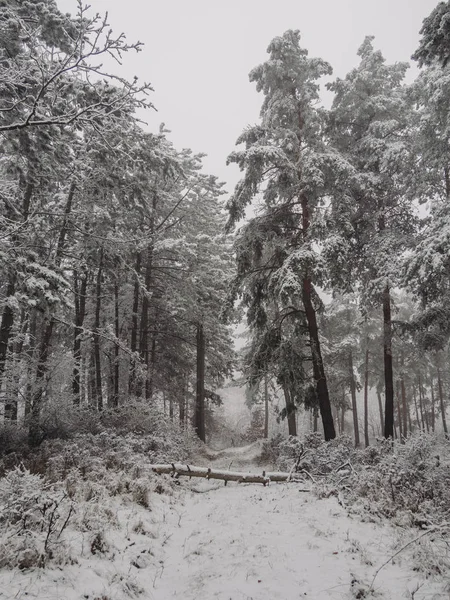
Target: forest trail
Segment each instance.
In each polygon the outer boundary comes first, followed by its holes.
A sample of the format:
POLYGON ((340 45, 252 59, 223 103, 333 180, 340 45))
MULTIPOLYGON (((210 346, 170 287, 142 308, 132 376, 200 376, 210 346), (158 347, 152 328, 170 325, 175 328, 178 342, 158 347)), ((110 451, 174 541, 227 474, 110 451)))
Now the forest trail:
POLYGON ((276 466, 261 459, 262 448, 262 440, 257 441, 245 446, 232 447, 220 450, 214 450, 206 448, 192 460, 192 464, 208 467, 217 468, 222 468, 230 470, 246 470, 259 473, 263 470, 273 470, 276 466))
MULTIPOLYGON (((191 480, 187 485, 182 502, 171 508, 166 517, 163 536, 166 541, 160 569, 154 580, 150 598, 157 600, 180 598, 184 600, 273 600, 379 598, 398 600, 402 598, 428 599, 449 598, 439 594, 437 588, 425 581, 399 560, 384 567, 376 577, 373 592, 369 588, 377 569, 394 553, 399 542, 398 531, 387 525, 361 522, 357 515, 352 519, 334 497, 317 499, 299 483, 260 485, 230 483, 225 487, 221 481, 191 480), (421 584, 420 590, 412 597, 414 591, 421 584)), ((267 465, 260 465, 261 445, 257 443, 248 446, 217 451, 206 450, 202 460, 211 467, 241 469, 258 472, 267 465)))

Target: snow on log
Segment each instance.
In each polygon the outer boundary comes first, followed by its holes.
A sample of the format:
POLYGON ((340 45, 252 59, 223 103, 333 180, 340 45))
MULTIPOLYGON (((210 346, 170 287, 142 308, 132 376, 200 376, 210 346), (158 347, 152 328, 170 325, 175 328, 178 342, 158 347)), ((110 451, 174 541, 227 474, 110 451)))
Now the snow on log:
POLYGON ((226 481, 234 481, 240 483, 261 483, 265 485, 271 482, 276 482, 299 481, 300 479, 295 473, 279 472, 268 472, 264 471, 260 474, 245 473, 223 470, 219 470, 203 467, 198 467, 177 463, 169 464, 156 464, 151 467, 153 471, 159 474, 171 474, 176 477, 184 476, 191 477, 200 477, 208 479, 217 479, 226 481))

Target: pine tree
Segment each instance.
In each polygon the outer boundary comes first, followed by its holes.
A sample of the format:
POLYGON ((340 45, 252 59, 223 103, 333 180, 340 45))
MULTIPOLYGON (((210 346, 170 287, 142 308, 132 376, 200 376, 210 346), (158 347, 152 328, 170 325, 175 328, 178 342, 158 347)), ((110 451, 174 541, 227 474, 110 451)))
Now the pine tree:
MULTIPOLYGON (((256 234, 263 249, 266 244, 262 231, 276 241, 276 259, 258 268, 266 271, 267 285, 281 301, 281 309, 301 302, 307 323, 314 378, 326 440, 334 439, 335 435, 325 371, 322 358, 317 318, 318 298, 315 286, 320 280, 320 262, 314 245, 315 239, 316 208, 324 198, 326 191, 326 172, 333 160, 333 156, 326 154, 322 138, 323 117, 321 111, 316 108, 319 87, 317 82, 320 77, 331 72, 331 68, 324 60, 308 58, 306 51, 300 47, 300 35, 298 31, 288 31, 276 38, 268 46, 269 60, 250 72, 250 79, 264 95, 260 124, 246 129, 238 140, 238 144, 245 144, 245 149, 232 152, 229 162, 236 162, 245 173, 229 202, 230 228, 244 215, 245 209, 260 193, 262 197, 261 215, 252 218, 250 227, 256 234)), ((245 265, 241 262, 239 276, 241 280, 246 276, 245 265)), ((253 243, 248 227, 239 244, 246 239, 253 243)))
POLYGON ((399 268, 396 260, 406 246, 406 236, 414 231, 414 219, 410 199, 406 192, 406 179, 404 175, 411 167, 411 154, 407 129, 408 107, 401 84, 407 68, 407 64, 386 65, 381 52, 373 50, 372 37, 367 37, 358 52, 361 63, 344 78, 328 85, 335 95, 330 116, 330 141, 353 168, 343 189, 337 189, 332 195, 332 212, 345 216, 339 220, 333 220, 336 233, 334 245, 341 249, 340 261, 345 263, 345 276, 362 285, 364 305, 375 303, 382 306, 384 330, 385 416, 385 437, 393 437, 394 407, 393 357, 392 352, 392 313, 391 290, 396 283, 399 268))

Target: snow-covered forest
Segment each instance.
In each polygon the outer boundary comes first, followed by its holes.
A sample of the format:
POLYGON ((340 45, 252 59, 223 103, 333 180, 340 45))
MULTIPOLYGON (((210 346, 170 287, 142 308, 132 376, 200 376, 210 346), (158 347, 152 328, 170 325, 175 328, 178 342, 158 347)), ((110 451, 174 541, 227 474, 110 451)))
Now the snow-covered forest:
POLYGON ((61 11, 56 0, 0 0, 0 503, 0 599, 107 600, 177 597, 203 599, 450 598, 450 119, 450 1, 442 2, 424 20, 413 59, 418 75, 406 80, 408 63, 388 63, 374 38, 363 32, 354 67, 343 77, 333 77, 332 65, 307 53, 298 30, 290 29, 268 41, 266 60, 248 74, 261 102, 259 120, 247 126, 222 161, 239 166, 241 178, 233 190, 203 168, 203 155, 173 144, 169 125, 152 132, 145 117, 155 111, 152 86, 123 72, 123 57, 147 49, 110 28, 107 17, 74 0, 72 16, 61 11))

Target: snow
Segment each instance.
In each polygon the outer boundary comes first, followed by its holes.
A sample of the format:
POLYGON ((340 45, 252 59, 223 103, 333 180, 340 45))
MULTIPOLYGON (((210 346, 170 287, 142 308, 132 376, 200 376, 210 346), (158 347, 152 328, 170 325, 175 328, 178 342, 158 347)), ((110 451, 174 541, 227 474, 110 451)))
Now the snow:
MULTIPOLYGON (((414 543, 377 573, 378 569, 409 540, 419 535, 417 531, 406 532, 389 524, 362 522, 357 515, 350 515, 337 497, 319 499, 302 483, 259 485, 184 479, 179 487, 166 484, 167 476, 161 476, 162 493, 152 493, 147 508, 120 496, 109 499, 107 508, 114 515, 111 528, 104 532, 105 549, 94 554, 90 551, 89 532, 69 532, 78 538, 70 541, 79 545, 80 557, 74 564, 44 569, 0 571, 0 599, 73 600, 121 600, 125 598, 204 600, 273 600, 377 598, 388 600, 411 598, 417 600, 449 598, 445 583, 425 578, 412 570, 411 554, 414 543)), ((230 465, 258 473, 274 465, 260 465, 260 442, 241 448, 205 452, 196 458, 197 465, 227 470, 230 465)))

